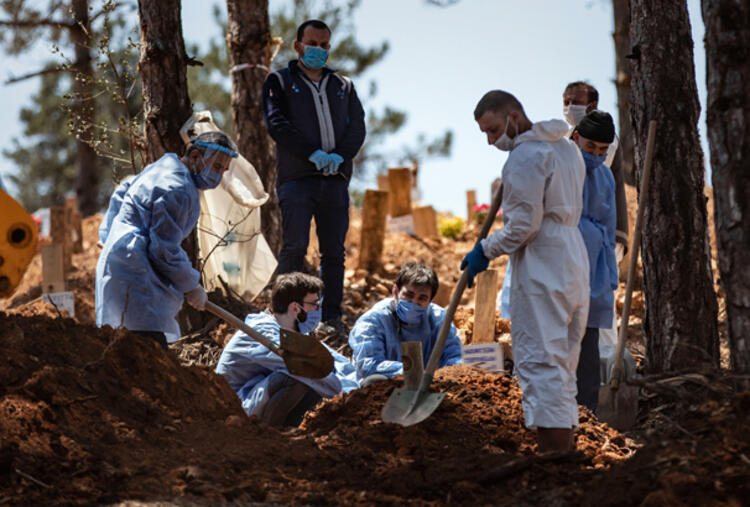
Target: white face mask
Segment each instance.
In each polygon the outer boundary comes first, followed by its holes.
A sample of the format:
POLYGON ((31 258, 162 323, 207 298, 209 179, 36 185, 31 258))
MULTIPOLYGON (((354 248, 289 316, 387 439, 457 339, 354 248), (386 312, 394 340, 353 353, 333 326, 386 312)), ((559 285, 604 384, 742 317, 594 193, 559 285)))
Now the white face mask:
MULTIPOLYGON (((506 117, 506 127, 502 136, 495 141, 494 146, 502 151, 511 151, 514 147, 514 140, 508 136, 507 132, 510 122, 510 117, 506 117)), ((517 136, 518 132, 518 125, 514 126, 517 136)))
POLYGON ((572 126, 577 126, 580 121, 585 117, 586 113, 587 105, 576 105, 572 104, 567 106, 564 106, 563 110, 564 116, 567 122, 572 126))

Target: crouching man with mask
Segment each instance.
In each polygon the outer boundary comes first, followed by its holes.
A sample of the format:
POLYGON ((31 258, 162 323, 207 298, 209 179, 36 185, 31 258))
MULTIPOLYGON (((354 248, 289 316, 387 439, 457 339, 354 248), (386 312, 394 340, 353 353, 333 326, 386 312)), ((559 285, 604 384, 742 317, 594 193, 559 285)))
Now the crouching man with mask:
MULTIPOLYGON (((215 371, 224 376, 231 387, 240 397, 243 408, 248 415, 255 415, 263 422, 273 426, 299 426, 306 412, 314 407, 323 398, 328 398, 358 388, 354 367, 348 359, 326 346, 334 359, 334 370, 324 379, 312 379, 294 376, 287 371, 282 358, 243 332, 238 330, 225 346, 215 371)), ((319 278, 297 272, 278 276, 273 286, 271 300, 272 311, 246 315, 246 324, 278 344, 281 327, 308 334, 320 323, 321 313, 320 295, 324 285, 319 278)))
MULTIPOLYGON (((420 263, 409 262, 402 266, 392 289, 392 297, 381 300, 358 319, 349 336, 349 344, 352 349, 357 375, 363 386, 381 380, 403 374, 401 342, 422 342, 423 364, 427 363, 434 347, 438 333, 445 317, 445 310, 432 302, 439 285, 437 276, 432 269, 420 263)), ((438 366, 443 367, 462 363, 462 350, 455 326, 452 323, 438 366)))

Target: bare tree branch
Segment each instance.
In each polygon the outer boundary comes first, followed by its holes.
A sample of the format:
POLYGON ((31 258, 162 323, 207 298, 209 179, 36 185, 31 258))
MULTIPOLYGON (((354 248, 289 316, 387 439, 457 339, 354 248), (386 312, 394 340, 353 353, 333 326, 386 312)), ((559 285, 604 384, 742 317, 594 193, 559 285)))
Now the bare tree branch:
POLYGON ((45 26, 54 27, 61 27, 71 29, 75 27, 75 23, 66 21, 54 20, 46 18, 45 19, 33 20, 0 20, 0 26, 5 26, 13 28, 33 28, 45 26))
POLYGON ((4 84, 6 85, 16 83, 28 79, 39 76, 61 72, 66 72, 72 69, 68 67, 50 67, 45 69, 20 76, 16 77, 12 77, 6 80, 4 84))

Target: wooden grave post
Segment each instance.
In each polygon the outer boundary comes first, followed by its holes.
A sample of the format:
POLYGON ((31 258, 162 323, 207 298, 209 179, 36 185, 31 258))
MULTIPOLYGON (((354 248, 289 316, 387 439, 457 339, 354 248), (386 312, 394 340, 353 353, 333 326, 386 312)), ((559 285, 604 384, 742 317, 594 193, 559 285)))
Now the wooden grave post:
POLYGON ((454 285, 450 284, 445 281, 440 281, 439 285, 438 290, 432 301, 434 303, 444 308, 445 308, 449 305, 452 295, 454 289, 454 285))
POLYGON ((42 292, 46 294, 65 292, 64 260, 63 249, 63 245, 59 243, 50 243, 52 244, 43 245, 41 249, 43 266, 42 267, 42 292))
POLYGON ((386 217, 388 209, 389 193, 384 191, 376 190, 366 190, 363 203, 361 232, 360 243, 360 254, 358 268, 373 271, 381 264, 381 258, 385 233, 386 217))
POLYGON ((471 222, 472 219, 475 213, 474 208, 475 210, 476 204, 476 190, 467 190, 466 194, 467 198, 467 222, 471 222))
POLYGON ((389 187, 388 176, 387 174, 378 174, 377 177, 377 182, 378 190, 385 191, 389 191, 389 187))
POLYGON ((480 343, 493 342, 495 335, 496 303, 498 288, 498 272, 494 269, 489 269, 476 276, 475 308, 473 332, 472 343, 480 343))
POLYGON ((411 168, 392 168, 388 170, 389 197, 389 213, 391 217, 397 217, 412 214, 411 201, 411 168))
POLYGON ((82 253, 83 250, 82 216, 78 208, 77 197, 72 196, 65 199, 65 207, 70 209, 72 214, 71 221, 71 226, 70 230, 72 235, 72 253, 82 253))
POLYGON ((70 208, 62 207, 52 207, 50 210, 50 230, 51 242, 62 245, 63 266, 65 273, 71 269, 72 253, 72 244, 70 230, 70 223, 71 213, 70 208))
POLYGON ((413 216, 415 232, 416 236, 420 238, 430 238, 438 236, 437 219, 437 214, 432 206, 421 206, 413 209, 413 216))

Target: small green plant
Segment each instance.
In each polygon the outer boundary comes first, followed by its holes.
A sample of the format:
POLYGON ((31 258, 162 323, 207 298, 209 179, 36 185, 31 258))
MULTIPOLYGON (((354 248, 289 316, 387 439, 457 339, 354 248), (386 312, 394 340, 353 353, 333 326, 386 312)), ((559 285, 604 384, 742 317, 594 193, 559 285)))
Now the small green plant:
POLYGON ((441 236, 455 239, 462 230, 464 226, 464 222, 462 218, 456 216, 448 217, 438 216, 438 228, 441 236))

